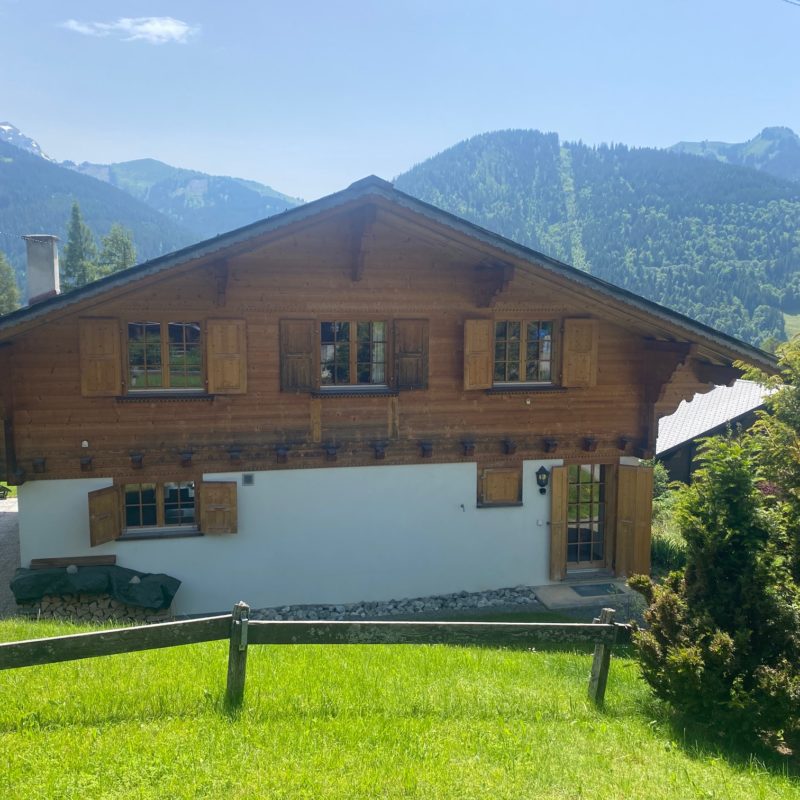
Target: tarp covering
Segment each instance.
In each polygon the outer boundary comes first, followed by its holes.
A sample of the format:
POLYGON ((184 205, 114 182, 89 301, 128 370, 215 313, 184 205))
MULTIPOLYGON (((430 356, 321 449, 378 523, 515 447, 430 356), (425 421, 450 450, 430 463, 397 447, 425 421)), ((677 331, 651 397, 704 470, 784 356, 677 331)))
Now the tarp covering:
POLYGON ((150 574, 115 566, 77 566, 77 572, 69 573, 66 568, 55 568, 36 570, 18 568, 9 585, 18 603, 37 601, 48 595, 61 596, 69 594, 107 594, 119 601, 128 605, 160 610, 168 608, 181 583, 179 579, 163 574, 150 574), (130 582, 133 577, 138 577, 138 582, 130 582))

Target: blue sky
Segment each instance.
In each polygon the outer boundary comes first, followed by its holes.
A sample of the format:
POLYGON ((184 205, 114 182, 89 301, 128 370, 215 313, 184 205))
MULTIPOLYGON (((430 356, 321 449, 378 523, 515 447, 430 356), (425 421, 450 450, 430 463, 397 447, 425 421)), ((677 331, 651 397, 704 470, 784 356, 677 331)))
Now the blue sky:
POLYGON ((486 131, 522 127, 558 132, 562 138, 590 143, 617 142, 642 146, 667 146, 681 139, 744 141, 766 126, 786 125, 800 132, 800 6, 784 0, 526 0, 427 0, 229 0, 225 2, 0 0, 0 121, 8 120, 38 141, 54 158, 110 162, 150 156, 180 166, 259 180, 287 193, 313 200, 372 172, 388 179, 458 141, 486 131))

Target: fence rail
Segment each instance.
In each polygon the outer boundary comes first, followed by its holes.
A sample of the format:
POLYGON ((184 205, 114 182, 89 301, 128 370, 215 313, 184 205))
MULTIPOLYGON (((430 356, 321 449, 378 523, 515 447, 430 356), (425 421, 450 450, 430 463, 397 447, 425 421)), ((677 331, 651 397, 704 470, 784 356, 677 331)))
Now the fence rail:
POLYGON ((441 644, 521 647, 544 643, 559 644, 596 644, 589 684, 589 698, 599 706, 603 704, 608 675, 611 650, 620 637, 629 637, 630 627, 614 623, 614 609, 603 609, 600 618, 591 624, 563 623, 364 621, 249 621, 249 605, 238 603, 231 614, 181 621, 0 644, 0 670, 228 639, 229 645, 226 702, 234 708, 242 703, 244 692, 248 645, 367 644, 441 644))

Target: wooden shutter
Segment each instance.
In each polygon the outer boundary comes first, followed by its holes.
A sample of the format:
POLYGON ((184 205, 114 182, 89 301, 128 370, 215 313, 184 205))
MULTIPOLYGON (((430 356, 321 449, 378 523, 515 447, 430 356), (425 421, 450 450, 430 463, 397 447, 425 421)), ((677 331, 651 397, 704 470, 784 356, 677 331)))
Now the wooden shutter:
POLYGON ((199 487, 200 521, 200 531, 209 534, 230 534, 237 533, 238 518, 237 507, 237 482, 200 482, 199 487))
POLYGON ((300 320, 280 320, 280 360, 281 390, 286 391, 310 391, 315 388, 317 384, 313 370, 315 346, 317 340, 314 320, 304 319, 300 320))
POLYGON ((501 504, 517 504, 521 502, 521 470, 517 468, 490 468, 483 471, 482 504, 486 505, 501 504))
POLYGON ((568 468, 563 466, 556 466, 551 469, 550 480, 551 507, 550 530, 550 579, 556 581, 564 580, 566 576, 567 542, 567 515, 568 493, 568 468))
POLYGON ((90 543, 92 547, 118 539, 121 534, 121 522, 120 493, 118 487, 112 486, 106 488, 90 492, 88 496, 90 539, 90 543))
POLYGON ((650 553, 652 510, 653 468, 646 466, 620 466, 618 471, 617 492, 617 520, 615 562, 615 571, 618 576, 625 576, 650 573, 650 553))
POLYGON ((566 387, 590 387, 596 385, 597 375, 597 321, 590 319, 565 319, 563 331, 563 352, 562 385, 566 387))
POLYGON ((464 322, 464 389, 469 390, 490 388, 492 384, 493 364, 493 320, 471 319, 464 322))
POLYGON ((396 386, 398 390, 426 389, 428 385, 428 320, 403 319, 394 321, 394 345, 396 386))
POLYGON ((120 328, 118 319, 98 318, 84 318, 79 320, 79 334, 81 381, 81 390, 84 397, 119 396, 122 392, 122 363, 120 349, 120 328))
POLYGON ((245 320, 227 319, 209 319, 206 325, 207 376, 208 392, 216 394, 244 394, 247 389, 247 355, 246 324, 245 320))

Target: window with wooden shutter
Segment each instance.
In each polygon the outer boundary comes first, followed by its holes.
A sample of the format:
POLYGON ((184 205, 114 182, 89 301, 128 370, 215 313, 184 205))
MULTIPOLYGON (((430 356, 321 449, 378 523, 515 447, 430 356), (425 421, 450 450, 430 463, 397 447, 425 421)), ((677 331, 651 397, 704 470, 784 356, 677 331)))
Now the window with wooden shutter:
POLYGON ((508 505, 520 505, 522 500, 522 491, 521 468, 488 468, 483 471, 481 479, 480 506, 508 505))
POLYGON ((646 466, 629 466, 623 465, 619 467, 617 479, 617 519, 615 565, 615 573, 619 576, 650 573, 650 557, 652 510, 653 468, 646 466))
POLYGON ((403 319, 394 321, 394 343, 396 386, 398 390, 426 389, 428 384, 428 320, 403 319))
POLYGON ((237 507, 237 482, 203 482, 199 484, 200 531, 207 534, 232 534, 237 533, 238 518, 237 507))
POLYGON ((317 342, 315 331, 315 321, 307 319, 292 319, 280 321, 280 360, 281 390, 286 391, 310 391, 317 387, 317 383, 314 368, 314 353, 317 342))
POLYGON ((568 467, 558 466, 551 469, 550 478, 551 511, 550 526, 550 579, 554 581, 562 581, 566 576, 567 539, 568 499, 568 467))
POLYGON ((79 332, 81 383, 81 390, 84 397, 119 396, 122 391, 122 369, 120 347, 120 325, 118 319, 98 318, 84 318, 79 320, 79 332))
POLYGON ((597 348, 598 342, 597 327, 597 321, 590 319, 565 319, 563 329, 563 350, 562 385, 566 387, 590 387, 596 385, 597 375, 597 348))
POLYGON ((493 320, 471 319, 464 322, 464 389, 469 390, 490 388, 492 384, 492 369, 493 365, 492 342, 493 320))
POLYGON ((119 491, 116 486, 106 488, 90 492, 88 496, 90 540, 91 547, 119 539, 121 534, 121 516, 119 491))
POLYGON ((208 391, 214 394, 244 394, 247 389, 247 357, 246 324, 244 320, 222 319, 209 319, 207 323, 207 357, 208 391))

